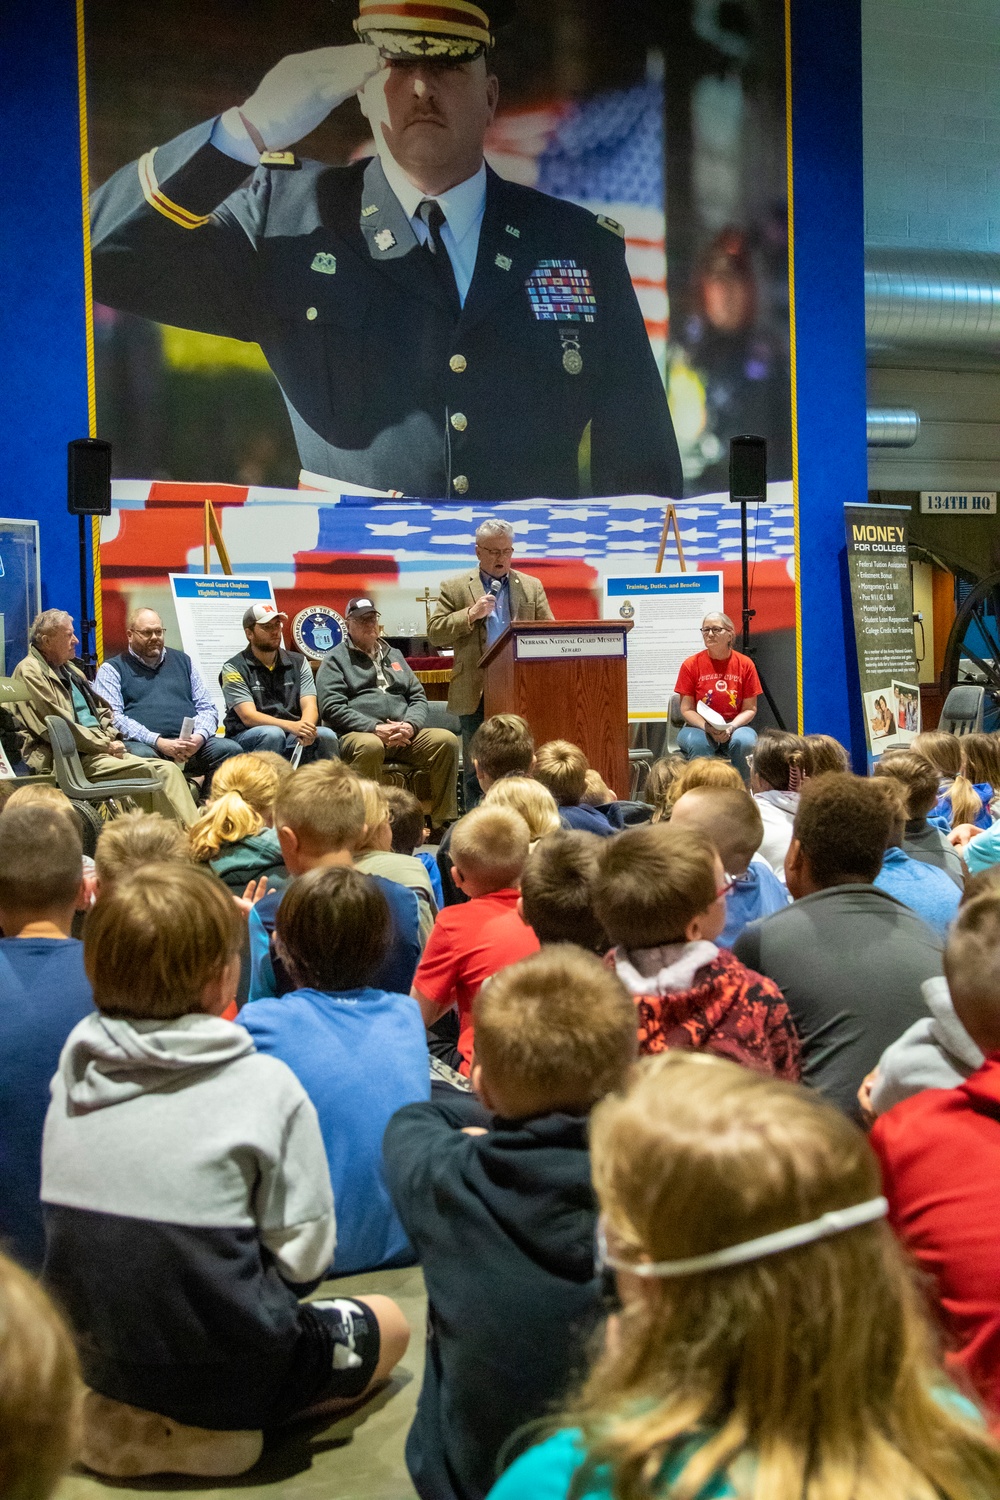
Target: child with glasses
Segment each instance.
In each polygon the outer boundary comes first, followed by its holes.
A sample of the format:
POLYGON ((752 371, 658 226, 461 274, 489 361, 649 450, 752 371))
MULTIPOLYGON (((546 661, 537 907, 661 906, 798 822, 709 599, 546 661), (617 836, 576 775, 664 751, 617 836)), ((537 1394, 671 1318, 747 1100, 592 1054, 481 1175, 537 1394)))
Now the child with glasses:
POLYGON ((978 1500, 1000 1493, 1000 1454, 973 1405, 948 1386, 913 1278, 887 1225, 877 1164, 860 1130, 817 1096, 765 1079, 714 1058, 672 1055, 643 1062, 627 1095, 598 1104, 591 1121, 591 1151, 607 1264, 615 1269, 623 1311, 609 1322, 603 1353, 555 1434, 517 1459, 491 1492, 491 1500, 635 1497, 700 1500, 978 1500))
POLYGON ((637 1002, 640 1053, 661 1052, 674 1047, 722 1054, 749 1067, 797 1082, 800 1076, 799 1040, 780 989, 770 980, 744 966, 731 952, 716 945, 726 923, 726 894, 731 883, 714 845, 705 833, 670 823, 625 830, 604 849, 593 895, 594 911, 615 948, 614 963, 618 974, 637 1002))

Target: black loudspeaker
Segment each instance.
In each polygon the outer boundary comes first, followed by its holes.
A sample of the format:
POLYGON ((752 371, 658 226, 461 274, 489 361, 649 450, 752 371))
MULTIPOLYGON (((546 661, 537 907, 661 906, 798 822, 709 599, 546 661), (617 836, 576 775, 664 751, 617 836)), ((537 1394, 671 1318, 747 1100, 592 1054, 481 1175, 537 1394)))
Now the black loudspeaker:
POLYGON ((730 440, 730 460, 729 477, 730 499, 735 503, 762 503, 766 500, 767 480, 767 439, 756 435, 748 434, 735 437, 730 440))
POLYGON ((111 444, 105 440, 87 438, 71 441, 68 445, 68 511, 72 516, 111 516, 111 444))

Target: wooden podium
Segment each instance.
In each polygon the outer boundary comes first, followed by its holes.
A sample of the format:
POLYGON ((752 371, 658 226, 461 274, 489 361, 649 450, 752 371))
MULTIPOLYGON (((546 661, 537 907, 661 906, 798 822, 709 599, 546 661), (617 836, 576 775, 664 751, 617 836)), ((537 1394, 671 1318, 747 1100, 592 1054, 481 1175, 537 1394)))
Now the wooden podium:
POLYGON ((513 622, 481 658, 480 665, 485 670, 484 709, 486 718, 498 713, 518 713, 526 719, 538 744, 561 738, 577 744, 617 797, 629 797, 627 660, 626 639, 632 621, 560 621, 513 622))

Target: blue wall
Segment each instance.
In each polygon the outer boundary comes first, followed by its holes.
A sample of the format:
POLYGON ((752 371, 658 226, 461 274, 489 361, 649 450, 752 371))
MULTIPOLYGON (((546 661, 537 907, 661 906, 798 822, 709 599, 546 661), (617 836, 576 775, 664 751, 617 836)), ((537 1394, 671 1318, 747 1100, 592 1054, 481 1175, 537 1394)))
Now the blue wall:
POLYGON ((850 746, 856 768, 866 765, 851 615, 846 580, 843 504, 867 501, 866 391, 863 255, 864 250, 860 0, 840 0, 829 6, 812 0, 791 0, 791 50, 797 413, 799 565, 801 609, 802 714, 806 732, 829 732, 850 746))
MULTIPOLYGON (((849 609, 843 575, 843 504, 866 499, 865 392, 860 0, 824 6, 813 0, 790 0, 794 210, 801 653, 804 727, 834 733, 864 755, 849 609)), ((75 7, 70 0, 36 0, 35 4, 5 5, 0 26, 0 52, 8 61, 0 104, 0 123, 9 148, 0 154, 0 198, 4 216, 0 250, 0 284, 4 288, 0 359, 7 390, 5 406, 6 458, 0 479, 0 513, 40 519, 44 602, 78 611, 76 523, 65 510, 65 444, 88 431, 75 7)))
POLYGON ((44 607, 64 607, 79 616, 78 525, 66 511, 66 442, 88 435, 88 416, 75 6, 67 0, 36 0, 0 6, 0 56, 4 61, 0 108, 0 138, 7 143, 0 155, 0 286, 3 290, 0 329, 0 369, 4 386, 0 515, 39 520, 44 607))

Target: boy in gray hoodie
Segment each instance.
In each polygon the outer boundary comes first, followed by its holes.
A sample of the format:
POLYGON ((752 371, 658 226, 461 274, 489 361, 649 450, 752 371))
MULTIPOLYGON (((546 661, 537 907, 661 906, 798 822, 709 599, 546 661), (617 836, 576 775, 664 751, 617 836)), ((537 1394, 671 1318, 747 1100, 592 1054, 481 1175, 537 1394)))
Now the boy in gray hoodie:
MULTIPOLYGON (((252 1432, 272 1427, 319 1403, 357 1398, 387 1376, 406 1348, 409 1330, 397 1306, 385 1297, 299 1303, 334 1259, 335 1219, 328 1169, 315 1111, 299 1082, 280 1060, 258 1054, 246 1031, 220 1019, 236 990, 240 933, 237 907, 223 886, 204 869, 152 864, 118 883, 98 900, 87 921, 84 960, 98 1012, 72 1030, 60 1060, 44 1134, 42 1184, 47 1240, 44 1279, 76 1327, 87 1385, 101 1396, 202 1430, 252 1432)), ((183 1455, 168 1463, 157 1465, 185 1472, 183 1455)))

